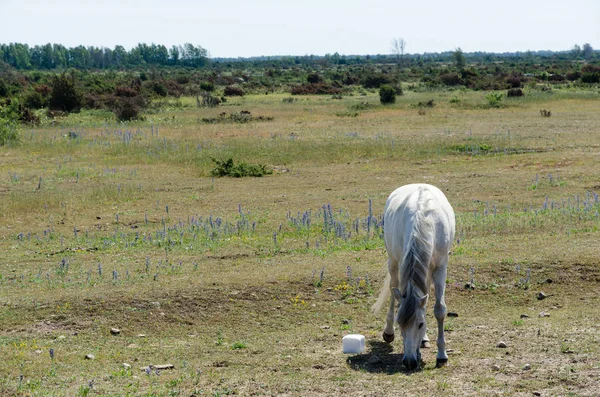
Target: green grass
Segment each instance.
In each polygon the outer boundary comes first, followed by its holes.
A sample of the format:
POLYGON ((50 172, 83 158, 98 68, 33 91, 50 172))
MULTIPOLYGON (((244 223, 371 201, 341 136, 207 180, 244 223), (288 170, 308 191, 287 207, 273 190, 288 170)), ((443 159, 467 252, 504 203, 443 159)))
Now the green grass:
MULTIPOLYGON (((144 121, 122 124, 104 123, 102 113, 86 112, 22 133, 21 141, 0 148, 0 360, 0 395, 292 395, 391 394, 402 388, 415 395, 428 395, 427 389, 449 394, 494 393, 499 385, 511 395, 538 390, 558 395, 598 388, 590 358, 599 354, 596 342, 599 209, 593 192, 599 194, 597 145, 599 133, 598 92, 568 89, 545 92, 527 88, 525 98, 502 98, 503 108, 486 109, 483 91, 406 91, 393 106, 379 106, 376 92, 335 100, 325 97, 301 97, 284 104, 285 94, 253 95, 229 100, 221 109, 198 109, 191 97, 158 106, 144 121), (436 348, 424 349, 425 368, 409 376, 400 368, 401 337, 389 348, 380 342, 385 314, 373 315, 369 312, 385 273, 385 252, 379 221, 387 195, 399 185, 422 181, 439 186, 447 195, 457 215, 457 239, 450 258, 446 303, 459 316, 445 321, 451 365, 434 370, 436 348), (264 164, 275 171, 261 178, 218 178, 210 176, 214 158, 230 158, 253 164, 264 164), (206 124, 200 119, 243 110, 275 119, 265 122, 206 124), (348 332, 365 334, 368 344, 367 354, 351 357, 341 355, 341 337, 348 332), (411 105, 431 99, 438 105, 421 114, 411 105), (176 368, 147 374, 140 368, 169 363, 176 368), (507 342, 509 355, 495 347, 500 339, 507 342), (541 118, 539 108, 552 109, 552 118, 541 118), (534 297, 541 289, 550 297, 540 302, 534 297), (367 362, 373 353, 382 361, 376 365, 367 362), (109 334, 113 326, 122 329, 119 337, 109 334), (476 289, 464 289, 473 279, 476 289), (525 362, 533 368, 522 372, 525 362), (449 103, 454 95, 461 103, 449 103), (338 116, 353 111, 357 116, 338 116)), ((432 342, 437 328, 430 307, 427 322, 432 342)))

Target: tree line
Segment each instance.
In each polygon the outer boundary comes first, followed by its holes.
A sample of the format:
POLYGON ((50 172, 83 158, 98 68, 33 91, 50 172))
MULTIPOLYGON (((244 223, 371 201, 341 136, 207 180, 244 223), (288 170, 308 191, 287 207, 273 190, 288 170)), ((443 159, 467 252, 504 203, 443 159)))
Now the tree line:
POLYGON ((60 44, 50 44, 30 46, 26 44, 15 43, 0 44, 0 60, 18 70, 47 69, 64 69, 69 68, 86 69, 134 68, 152 65, 163 66, 179 66, 202 67, 208 62, 208 51, 202 47, 187 43, 180 45, 175 45, 169 48, 163 45, 141 43, 127 51, 123 46, 117 45, 113 49, 104 47, 80 46, 68 48, 60 44))
MULTIPOLYGON (((275 67, 316 66, 387 64, 397 64, 420 67, 430 64, 456 61, 457 50, 437 53, 409 54, 404 52, 403 43, 395 44, 391 54, 361 55, 341 55, 337 53, 321 56, 315 55, 293 56, 286 55, 278 56, 262 56, 243 58, 209 58, 207 50, 200 46, 187 43, 168 48, 163 45, 140 43, 129 51, 119 44, 112 48, 88 46, 80 46, 68 48, 60 44, 50 44, 30 46, 22 43, 0 44, 0 61, 18 70, 47 70, 75 68, 80 70, 127 69, 137 69, 152 66, 166 66, 203 67, 209 65, 218 68, 223 67, 275 67)), ((600 58, 600 52, 593 49, 588 42, 581 47, 576 45, 569 51, 535 51, 504 53, 493 53, 479 52, 463 53, 458 49, 465 61, 471 63, 489 64, 497 61, 535 63, 586 60, 591 62, 600 58)))

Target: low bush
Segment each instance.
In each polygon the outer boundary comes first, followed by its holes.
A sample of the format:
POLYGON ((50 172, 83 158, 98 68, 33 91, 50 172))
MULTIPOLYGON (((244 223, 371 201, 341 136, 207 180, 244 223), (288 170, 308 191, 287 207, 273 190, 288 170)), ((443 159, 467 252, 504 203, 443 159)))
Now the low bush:
POLYGON ((411 107, 416 108, 432 108, 436 106, 434 99, 431 99, 427 101, 421 101, 416 104, 411 105, 411 107))
POLYGON ((81 108, 83 99, 76 84, 75 77, 64 73, 60 75, 56 75, 52 78, 51 87, 52 89, 49 100, 49 108, 53 110, 58 110, 66 112, 78 112, 81 108))
POLYGON ((365 88, 375 88, 375 89, 379 88, 383 85, 388 85, 392 83, 389 77, 381 73, 374 72, 365 75, 360 81, 360 84, 365 88))
POLYGON ((387 105, 388 104, 394 104, 396 100, 396 92, 395 88, 389 85, 381 85, 380 89, 379 90, 379 95, 381 104, 387 105))
POLYGON ((134 98, 119 98, 116 102, 112 110, 116 117, 117 121, 129 121, 139 119, 142 109, 134 98))
POLYGON ((592 72, 584 72, 581 77, 581 80, 583 83, 594 84, 600 83, 600 71, 596 71, 592 72))
POLYGON ((18 126, 16 122, 5 119, 0 116, 0 146, 2 146, 12 142, 16 142, 19 136, 18 131, 18 126))
POLYGON ((272 121, 274 118, 270 116, 252 116, 251 112, 242 110, 238 113, 232 113, 228 115, 226 112, 222 112, 218 117, 205 117, 201 119, 202 122, 210 124, 225 123, 245 123, 253 121, 272 121))
POLYGON ((323 82, 323 78, 317 73, 310 73, 307 77, 307 82, 310 84, 317 84, 323 82))
POLYGON ((269 169, 264 165, 258 164, 250 164, 242 162, 235 165, 233 158, 229 158, 226 160, 218 160, 213 158, 212 159, 216 166, 211 172, 211 176, 222 177, 227 176, 236 178, 249 176, 254 177, 261 177, 268 174, 272 174, 273 171, 269 169))
POLYGON ((486 101, 487 100, 489 108, 490 107, 501 107, 502 104, 503 94, 499 92, 489 92, 485 97, 486 101))
POLYGON ((315 84, 304 84, 295 86, 291 90, 291 95, 334 95, 342 93, 342 89, 334 85, 327 83, 322 82, 315 84))
POLYGON ((204 81, 200 83, 200 89, 203 91, 210 92, 214 91, 215 87, 213 83, 209 81, 204 81))
POLYGON ((46 107, 47 101, 41 93, 36 90, 31 90, 26 93, 23 97, 23 105, 28 108, 33 109, 40 109, 46 107))
POLYGON ((524 82, 525 82, 525 78, 523 75, 519 74, 513 74, 508 77, 507 76, 506 83, 512 88, 520 88, 522 87, 524 82))
POLYGON ((456 86, 462 84, 462 81, 460 76, 456 73, 444 73, 439 76, 439 78, 444 85, 449 86, 456 86))
POLYGON ((221 104, 222 100, 218 97, 214 96, 212 96, 209 92, 205 91, 201 94, 196 96, 196 102, 198 107, 216 107, 221 104), (199 98, 201 97, 202 99, 199 98))
POLYGON ((242 88, 235 86, 226 86, 224 90, 224 95, 227 96, 244 96, 245 94, 244 90, 242 88))
POLYGON ((520 97, 524 96, 524 94, 521 88, 512 88, 507 91, 507 97, 520 97))

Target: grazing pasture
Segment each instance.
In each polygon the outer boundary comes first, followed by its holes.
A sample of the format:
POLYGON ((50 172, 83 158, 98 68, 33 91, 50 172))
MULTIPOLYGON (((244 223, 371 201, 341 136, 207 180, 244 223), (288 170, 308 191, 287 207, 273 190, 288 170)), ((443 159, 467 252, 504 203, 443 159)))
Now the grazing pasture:
MULTIPOLYGON (((414 92, 406 90, 393 105, 381 106, 376 92, 337 99, 321 96, 292 97, 280 94, 239 96, 214 109, 196 108, 195 98, 172 99, 172 107, 130 124, 114 124, 111 114, 93 110, 71 115, 57 123, 23 131, 20 143, 0 147, 0 395, 42 396, 129 395, 133 396, 314 395, 389 395, 401 391, 409 395, 597 395, 600 388, 600 227, 598 194, 600 190, 600 95, 596 89, 529 90, 520 98, 503 98, 501 107, 491 106, 484 93, 467 91, 414 92), (422 349, 423 369, 410 373, 402 366, 402 343, 399 337, 390 346, 381 339, 386 314, 370 314, 387 269, 381 222, 385 200, 394 189, 408 183, 428 183, 441 188, 456 212, 456 237, 449 261, 446 288, 447 319, 444 324, 449 366, 435 369, 437 348, 422 349), (263 177, 211 177, 215 162, 229 159, 273 170, 263 177), (352 357, 341 354, 341 339, 348 333, 361 333, 367 337, 367 352, 352 357), (249 111, 253 119, 242 121, 228 115, 249 111), (540 109, 551 111, 551 117, 542 116, 540 109)), ((430 339, 435 340, 437 330, 430 305, 427 316, 430 339)))

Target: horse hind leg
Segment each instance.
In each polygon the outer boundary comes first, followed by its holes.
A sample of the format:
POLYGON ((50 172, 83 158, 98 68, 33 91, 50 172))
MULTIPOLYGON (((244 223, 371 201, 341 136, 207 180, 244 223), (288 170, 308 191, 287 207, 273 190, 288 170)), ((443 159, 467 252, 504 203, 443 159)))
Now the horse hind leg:
POLYGON ((442 266, 440 266, 434 274, 434 282, 436 302, 434 308, 434 314, 437 321, 438 329, 437 346, 438 350, 436 358, 436 367, 441 367, 446 365, 448 361, 448 355, 447 357, 444 329, 444 322, 446 315, 446 307, 444 295, 445 295, 445 287, 447 271, 447 259, 442 266))

